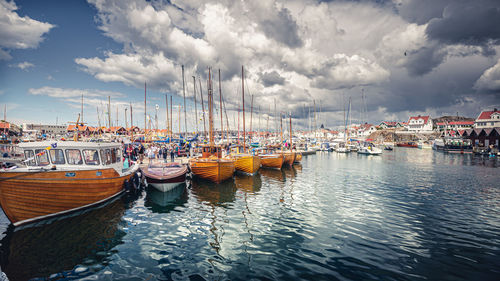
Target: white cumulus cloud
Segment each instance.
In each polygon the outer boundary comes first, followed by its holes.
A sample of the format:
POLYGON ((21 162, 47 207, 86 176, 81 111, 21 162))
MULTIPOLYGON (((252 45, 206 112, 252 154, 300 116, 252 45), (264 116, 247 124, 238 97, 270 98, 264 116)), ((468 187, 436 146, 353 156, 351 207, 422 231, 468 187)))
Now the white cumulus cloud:
POLYGON ((21 17, 16 13, 17 7, 13 1, 9 2, 5 0, 0 0, 0 60, 10 59, 11 57, 8 51, 12 49, 21 49, 34 48, 38 47, 39 43, 44 40, 43 35, 48 32, 55 26, 52 24, 35 20, 27 16, 21 17))

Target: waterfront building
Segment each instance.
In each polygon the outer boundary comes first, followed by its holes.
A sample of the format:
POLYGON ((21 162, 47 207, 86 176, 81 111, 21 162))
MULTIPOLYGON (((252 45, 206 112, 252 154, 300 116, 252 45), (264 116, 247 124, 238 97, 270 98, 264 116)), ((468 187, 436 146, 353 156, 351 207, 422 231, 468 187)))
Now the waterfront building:
POLYGON ((408 123, 408 128, 407 126, 408 131, 417 132, 431 132, 433 129, 433 124, 432 119, 428 116, 423 116, 419 115, 417 116, 413 116, 409 118, 408 123))
POLYGON ((500 126, 495 128, 488 128, 478 129, 480 128, 472 129, 467 129, 461 134, 463 138, 467 138, 470 139, 474 146, 484 147, 488 147, 489 145, 493 145, 498 148, 500 144, 500 126))
POLYGON ((37 124, 23 123, 22 126, 23 131, 31 131, 36 133, 36 134, 57 135, 64 135, 67 131, 66 132, 67 126, 65 125, 57 125, 37 124))
POLYGON ((383 129, 394 128, 400 128, 404 126, 401 122, 397 122, 393 121, 393 122, 388 121, 384 121, 380 123, 378 127, 383 129))
POLYGON ((474 123, 474 127, 479 129, 484 128, 489 128, 500 127, 500 110, 499 112, 495 107, 493 111, 482 111, 477 118, 474 123))
POLYGON ((436 130, 440 132, 445 131, 443 130, 452 131, 456 131, 463 130, 471 128, 473 128, 475 122, 473 121, 452 121, 448 122, 437 122, 436 125, 436 130))
POLYGON ((361 137, 365 137, 369 136, 369 135, 377 130, 375 126, 374 125, 365 123, 365 124, 360 125, 358 128, 357 135, 361 137))

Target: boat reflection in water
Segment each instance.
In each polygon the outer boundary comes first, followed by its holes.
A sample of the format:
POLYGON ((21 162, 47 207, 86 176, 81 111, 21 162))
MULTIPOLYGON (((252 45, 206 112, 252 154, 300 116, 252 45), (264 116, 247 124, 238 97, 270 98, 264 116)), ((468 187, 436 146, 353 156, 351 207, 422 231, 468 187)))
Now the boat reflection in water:
POLYGON ((188 200, 188 194, 186 186, 186 182, 166 192, 162 192, 151 186, 146 187, 147 192, 144 205, 154 213, 167 213, 175 209, 176 207, 184 205, 188 200))
POLYGON ((247 193, 256 193, 260 191, 262 186, 262 182, 261 175, 258 173, 252 176, 250 175, 239 175, 234 178, 234 181, 237 188, 247 193))
MULTIPOLYGON (((300 166, 298 165, 293 165, 295 166, 285 167, 284 166, 283 171, 287 179, 294 179, 296 177, 297 173, 297 166, 300 166)), ((301 170, 301 165, 300 168, 301 170)))
POLYGON ((226 203, 230 203, 234 202, 237 188, 233 180, 223 182, 218 184, 204 180, 201 179, 197 180, 192 180, 192 188, 191 190, 194 196, 201 202, 206 202, 210 205, 217 206, 221 206, 225 207, 226 203))
POLYGON ((274 169, 262 169, 258 172, 263 176, 280 182, 284 182, 285 180, 285 175, 283 169, 278 170, 274 169))
POLYGON ((67 278, 81 278, 103 268, 110 261, 110 257, 113 253, 112 249, 116 246, 123 243, 122 239, 127 234, 121 229, 122 219, 126 209, 126 198, 121 197, 97 209, 93 209, 80 215, 68 217, 51 223, 34 227, 9 229, 6 236, 1 241, 1 269, 6 273, 10 280, 26 280, 34 278, 52 279, 67 278))

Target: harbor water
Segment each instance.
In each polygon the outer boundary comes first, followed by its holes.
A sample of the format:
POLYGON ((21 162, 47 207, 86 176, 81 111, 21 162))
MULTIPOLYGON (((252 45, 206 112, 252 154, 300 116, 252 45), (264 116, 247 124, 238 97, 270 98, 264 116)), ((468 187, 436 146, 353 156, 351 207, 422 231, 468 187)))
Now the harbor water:
POLYGON ((303 157, 301 164, 280 171, 263 169, 255 176, 235 176, 233 180, 218 185, 195 180, 164 194, 149 187, 135 193, 130 192, 100 208, 35 227, 13 230, 4 215, 0 221, 2 236, 0 251, 1 270, 12 280, 25 280, 36 278, 99 280, 384 280, 499 280, 500 273, 500 159, 467 155, 450 155, 428 150, 396 148, 379 156, 366 156, 354 154, 321 153, 303 157))

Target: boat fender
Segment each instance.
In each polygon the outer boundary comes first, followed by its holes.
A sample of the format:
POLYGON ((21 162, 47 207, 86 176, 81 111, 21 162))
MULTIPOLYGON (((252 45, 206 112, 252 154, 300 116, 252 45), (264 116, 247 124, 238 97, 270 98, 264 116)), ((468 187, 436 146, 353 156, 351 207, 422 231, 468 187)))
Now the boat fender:
POLYGON ((137 189, 139 189, 140 185, 140 180, 138 175, 136 174, 134 174, 133 179, 134 188, 137 189))

